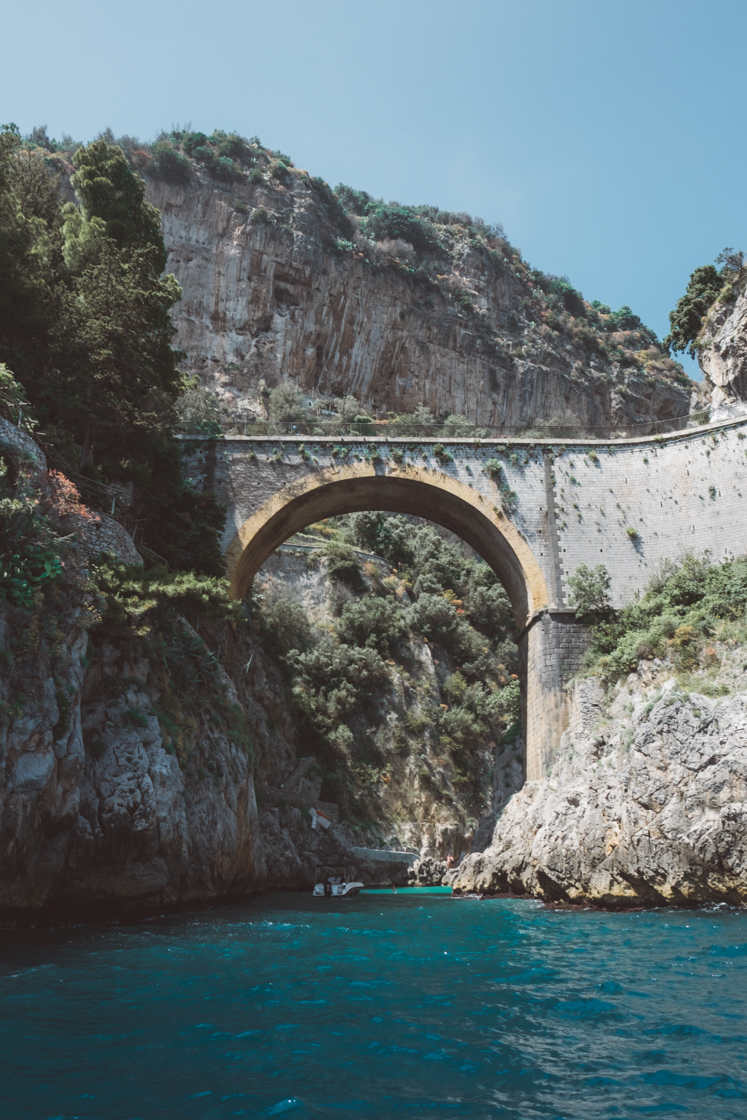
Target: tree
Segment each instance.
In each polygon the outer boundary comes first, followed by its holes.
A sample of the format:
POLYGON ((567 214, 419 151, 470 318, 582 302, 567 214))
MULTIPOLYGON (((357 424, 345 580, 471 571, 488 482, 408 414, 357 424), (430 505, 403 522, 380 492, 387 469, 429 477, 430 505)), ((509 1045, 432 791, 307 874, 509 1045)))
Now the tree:
POLYGON ((366 597, 345 605, 342 610, 338 627, 341 641, 346 644, 376 649, 382 656, 390 656, 393 649, 406 632, 406 622, 403 610, 396 600, 389 598, 366 597))
POLYGON ((268 408, 270 419, 280 423, 291 423, 299 421, 303 415, 302 401, 299 389, 293 384, 285 382, 272 389, 269 396, 269 403, 268 408))
POLYGON ((0 129, 0 360, 6 360, 21 378, 33 352, 44 346, 55 316, 54 302, 50 288, 50 280, 55 271, 51 261, 53 232, 47 229, 43 219, 34 212, 32 194, 19 189, 19 161, 20 135, 16 125, 8 124, 0 129))
POLYGON ((611 604, 609 593, 611 578, 606 566, 601 564, 592 568, 582 563, 568 580, 571 591, 571 603, 575 605, 577 618, 584 622, 595 622, 609 616, 611 612, 611 604))
POLYGON ((46 151, 23 151, 17 127, 10 125, 0 131, 0 356, 13 370, 34 411, 50 462, 62 471, 83 470, 93 482, 134 481, 135 487, 134 516, 146 520, 145 543, 171 564, 217 574, 223 570, 217 535, 224 513, 213 496, 195 493, 181 478, 179 448, 173 437, 174 403, 184 385, 171 342, 174 331, 169 312, 181 294, 174 277, 161 275, 166 259, 158 212, 145 200, 143 183, 130 169, 120 148, 102 139, 76 151, 73 182, 80 205, 62 205, 46 151))
POLYGON ((664 339, 663 346, 672 353, 687 351, 693 358, 697 350, 697 339, 708 311, 718 297, 724 285, 724 278, 714 265, 707 265, 695 269, 690 277, 685 294, 679 300, 675 308, 670 314, 671 333, 664 339))
POLYGON ((175 409, 176 418, 181 429, 191 434, 218 435, 222 433, 220 408, 216 396, 201 384, 197 375, 184 381, 183 391, 176 402, 175 409))
POLYGON ((145 200, 144 181, 133 174, 120 147, 100 139, 77 150, 73 158, 76 171, 71 180, 85 217, 89 220, 94 217, 103 221, 106 237, 114 241, 119 249, 130 250, 150 247, 155 251, 150 260, 156 274, 160 275, 166 264, 167 255, 161 232, 159 211, 145 200))

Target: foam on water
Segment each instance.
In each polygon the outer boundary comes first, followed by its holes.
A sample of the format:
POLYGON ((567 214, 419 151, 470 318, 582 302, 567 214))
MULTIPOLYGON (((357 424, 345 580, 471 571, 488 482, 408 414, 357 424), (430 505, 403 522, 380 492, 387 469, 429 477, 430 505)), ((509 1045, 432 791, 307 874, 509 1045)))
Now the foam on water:
POLYGON ((320 900, 298 895, 273 895, 239 905, 120 927, 90 927, 5 935, 0 943, 2 1114, 10 1120, 217 1120, 230 1117, 488 1118, 593 1120, 653 1115, 730 1120, 747 1116, 747 912, 724 909, 619 913, 549 911, 533 902, 456 900, 439 893, 320 900))

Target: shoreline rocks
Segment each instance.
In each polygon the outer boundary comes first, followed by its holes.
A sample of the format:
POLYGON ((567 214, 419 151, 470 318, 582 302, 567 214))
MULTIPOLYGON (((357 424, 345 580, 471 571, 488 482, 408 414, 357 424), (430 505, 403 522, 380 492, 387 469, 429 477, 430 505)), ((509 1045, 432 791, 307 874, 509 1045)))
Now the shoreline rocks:
POLYGON ((646 689, 634 675, 607 709, 600 683, 594 679, 577 682, 573 691, 571 724, 563 740, 550 778, 525 784, 500 817, 489 848, 469 856, 445 878, 457 893, 528 895, 552 903, 599 906, 612 909, 664 905, 745 904, 747 900, 747 692, 717 699, 682 691, 673 678, 646 689))

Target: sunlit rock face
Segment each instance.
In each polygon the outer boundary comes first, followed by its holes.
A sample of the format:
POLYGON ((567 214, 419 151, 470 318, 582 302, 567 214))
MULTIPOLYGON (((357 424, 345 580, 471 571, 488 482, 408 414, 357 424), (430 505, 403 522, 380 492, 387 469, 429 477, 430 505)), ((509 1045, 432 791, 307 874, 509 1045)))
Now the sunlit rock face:
POLYGON ((712 404, 714 408, 747 400, 747 292, 742 292, 736 299, 716 303, 710 313, 704 329, 698 354, 699 363, 706 377, 713 387, 712 404))
POLYGON ((679 690, 675 679, 655 672, 651 682, 644 662, 609 704, 597 679, 581 680, 574 689, 571 724, 564 736, 555 767, 548 779, 525 784, 498 820, 491 843, 484 852, 470 856, 445 878, 459 891, 528 894, 552 902, 587 904, 616 908, 656 905, 725 902, 743 905, 747 897, 747 697, 743 691, 721 700, 679 690))
POLYGON ((229 404, 262 412, 260 380, 269 387, 288 379, 310 394, 328 396, 354 394, 372 411, 410 411, 422 401, 436 414, 460 413, 482 425, 524 426, 553 419, 592 426, 678 416, 688 412, 688 386, 674 374, 616 361, 572 333, 554 330, 538 317, 528 268, 509 251, 498 253, 465 237, 433 264, 431 280, 410 266, 378 249, 374 264, 348 244, 341 248, 333 223, 305 173, 295 173, 286 186, 272 181, 219 185, 200 172, 186 187, 148 179, 147 196, 161 210, 170 268, 181 283, 184 295, 172 314, 177 328, 176 345, 186 352, 185 365, 229 404))

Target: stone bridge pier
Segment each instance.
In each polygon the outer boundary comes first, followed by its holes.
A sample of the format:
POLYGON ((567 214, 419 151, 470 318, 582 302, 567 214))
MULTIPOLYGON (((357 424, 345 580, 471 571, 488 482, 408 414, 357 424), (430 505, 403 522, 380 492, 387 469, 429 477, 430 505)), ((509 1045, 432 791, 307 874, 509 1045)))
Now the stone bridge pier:
POLYGON ((587 643, 585 630, 575 619, 567 581, 580 564, 604 564, 610 574, 612 604, 622 607, 644 588, 660 563, 689 552, 718 559, 747 553, 747 520, 743 495, 747 496, 747 417, 669 435, 617 441, 539 441, 421 440, 350 437, 227 436, 223 438, 183 437, 184 472, 197 488, 213 490, 228 509, 223 544, 232 596, 244 597, 258 571, 276 548, 295 533, 323 518, 370 509, 415 515, 433 521, 458 535, 490 565, 507 590, 514 612, 522 673, 527 781, 546 776, 567 721, 566 684, 578 670, 587 643))

